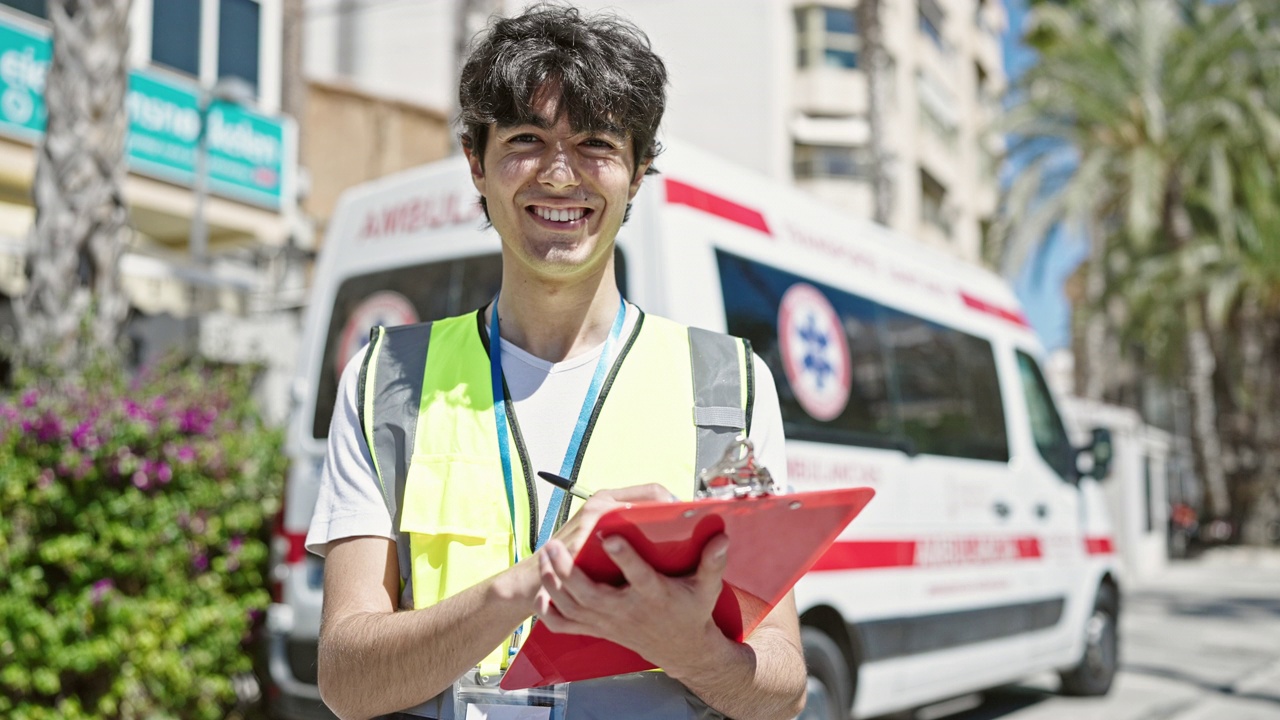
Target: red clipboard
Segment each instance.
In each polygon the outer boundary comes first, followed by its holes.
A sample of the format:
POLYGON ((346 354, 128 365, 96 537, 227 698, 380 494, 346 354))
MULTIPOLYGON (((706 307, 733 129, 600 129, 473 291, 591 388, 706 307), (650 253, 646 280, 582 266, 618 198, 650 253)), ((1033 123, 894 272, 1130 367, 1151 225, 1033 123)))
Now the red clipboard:
MULTIPOLYGON (((596 581, 622 585, 622 573, 603 550, 602 540, 615 534, 624 537, 657 570, 671 576, 689 575, 696 569, 706 542, 723 531, 730 539, 724 586, 711 616, 728 638, 741 642, 820 557, 875 494, 872 488, 859 487, 739 499, 696 500, 678 503, 638 503, 603 514, 574 563, 596 581)), ((656 667, 637 654, 610 641, 593 637, 556 633, 537 622, 499 684, 502 689, 511 690, 648 670, 656 667)))

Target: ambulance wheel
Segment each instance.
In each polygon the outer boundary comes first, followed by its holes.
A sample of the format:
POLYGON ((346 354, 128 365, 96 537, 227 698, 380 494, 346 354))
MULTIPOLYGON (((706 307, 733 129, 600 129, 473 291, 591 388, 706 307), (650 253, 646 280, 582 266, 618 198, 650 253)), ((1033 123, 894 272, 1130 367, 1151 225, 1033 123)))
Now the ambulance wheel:
POLYGON ((802 627, 801 632, 802 645, 808 674, 805 707, 797 720, 849 720, 852 702, 853 681, 847 662, 838 645, 822 631, 811 627, 802 627))
POLYGON ((1109 585, 1101 585, 1092 614, 1085 624, 1084 653, 1079 664, 1070 670, 1060 672, 1062 694, 1072 696, 1101 696, 1107 694, 1118 669, 1118 599, 1115 589, 1109 585))

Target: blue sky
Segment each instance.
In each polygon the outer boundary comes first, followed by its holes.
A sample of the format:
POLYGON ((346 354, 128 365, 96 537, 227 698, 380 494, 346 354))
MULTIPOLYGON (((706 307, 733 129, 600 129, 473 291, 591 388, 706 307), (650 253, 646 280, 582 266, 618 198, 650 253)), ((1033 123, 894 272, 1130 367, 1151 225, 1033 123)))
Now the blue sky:
MULTIPOLYGON (((1082 238, 1070 236, 1060 230, 1053 232, 1037 254, 1029 258, 1014 282, 1014 289, 1023 306, 1029 321, 1041 338, 1047 350, 1069 347, 1071 312, 1069 303, 1063 292, 1065 280, 1087 255, 1087 245, 1082 238)), ((1010 22, 1003 41, 1005 69, 1011 83, 1027 67, 1035 62, 1035 55, 1020 42, 1020 32, 1026 10, 1026 0, 1005 0, 1010 22)))

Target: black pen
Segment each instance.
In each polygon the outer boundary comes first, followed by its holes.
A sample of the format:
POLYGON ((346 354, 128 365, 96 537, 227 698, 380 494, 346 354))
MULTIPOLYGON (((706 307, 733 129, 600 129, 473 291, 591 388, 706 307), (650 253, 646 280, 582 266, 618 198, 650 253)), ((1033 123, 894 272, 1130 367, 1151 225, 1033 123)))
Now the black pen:
POLYGON ((542 471, 538 471, 537 475, 552 484, 566 491, 572 495, 581 499, 586 500, 590 498, 591 494, 576 487, 574 482, 570 480, 549 472, 542 471))

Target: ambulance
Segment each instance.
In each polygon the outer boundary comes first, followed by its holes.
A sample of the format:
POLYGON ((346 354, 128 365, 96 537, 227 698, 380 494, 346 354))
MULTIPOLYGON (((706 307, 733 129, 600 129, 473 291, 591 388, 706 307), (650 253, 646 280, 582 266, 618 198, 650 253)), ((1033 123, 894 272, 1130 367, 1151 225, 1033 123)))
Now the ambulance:
MULTIPOLYGON (((805 718, 867 717, 931 704, 1050 670, 1060 673, 1062 693, 1104 695, 1116 673, 1120 595, 1119 562, 1099 485, 1109 462, 1110 436, 1099 429, 1088 447, 1073 447, 1039 364, 1042 349, 1009 287, 996 276, 867 221, 850 218, 804 194, 672 141, 645 182, 617 242, 617 271, 625 296, 649 313, 747 338, 775 375, 787 439, 787 475, 793 492, 848 486, 874 487, 876 497, 796 587, 809 680, 805 718)), ((279 718, 326 717, 315 685, 323 564, 304 551, 341 370, 367 339, 370 327, 424 321, 467 312, 491 300, 500 280, 499 238, 485 224, 464 159, 460 156, 354 187, 343 196, 327 230, 307 311, 287 442, 291 466, 275 539, 274 600, 268 614, 271 707, 279 718)))

